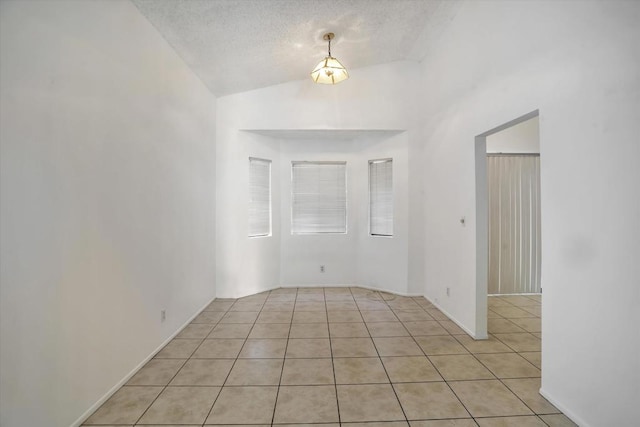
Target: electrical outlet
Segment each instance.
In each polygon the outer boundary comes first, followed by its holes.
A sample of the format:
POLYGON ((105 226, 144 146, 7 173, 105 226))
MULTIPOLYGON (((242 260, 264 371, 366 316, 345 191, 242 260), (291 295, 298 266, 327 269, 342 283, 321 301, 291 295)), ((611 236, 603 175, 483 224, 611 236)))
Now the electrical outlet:
POLYGON ((162 309, 164 310, 161 310, 160 317, 161 322, 164 322, 166 319, 166 310, 162 309))
POLYGON ((446 289, 446 294, 448 298, 450 295, 450 289, 448 286, 446 289))
POLYGON ((320 265, 320 272, 323 273, 325 272, 325 267, 324 265, 320 265))

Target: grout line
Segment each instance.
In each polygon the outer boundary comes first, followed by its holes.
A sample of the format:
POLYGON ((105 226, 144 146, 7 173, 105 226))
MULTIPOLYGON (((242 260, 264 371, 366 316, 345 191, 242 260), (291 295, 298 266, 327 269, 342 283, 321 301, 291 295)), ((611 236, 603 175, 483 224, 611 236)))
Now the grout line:
MULTIPOLYGON (((287 340, 285 345, 285 349, 282 360, 282 366, 277 390, 276 394, 276 398, 274 404, 271 425, 273 425, 275 420, 275 415, 277 407, 278 400, 280 388, 282 383, 282 378, 285 364, 287 359, 286 357, 291 331, 292 324, 293 320, 293 313, 291 317, 291 322, 289 325, 289 331, 287 336, 287 340)), ((297 297, 298 291, 296 288, 296 296, 294 300, 294 309, 297 301, 297 297)), ((269 295, 272 293, 269 291, 269 295)))
MULTIPOLYGON (((332 346, 331 334, 331 330, 330 326, 329 321, 328 309, 326 301, 326 290, 324 291, 325 299, 325 309, 327 317, 327 325, 329 344, 330 348, 331 360, 334 382, 334 386, 338 416, 338 422, 340 426, 342 422, 341 419, 339 399, 338 400, 337 380, 335 371, 334 356, 332 346)), ((350 293, 351 294, 350 288, 348 288, 350 293)))

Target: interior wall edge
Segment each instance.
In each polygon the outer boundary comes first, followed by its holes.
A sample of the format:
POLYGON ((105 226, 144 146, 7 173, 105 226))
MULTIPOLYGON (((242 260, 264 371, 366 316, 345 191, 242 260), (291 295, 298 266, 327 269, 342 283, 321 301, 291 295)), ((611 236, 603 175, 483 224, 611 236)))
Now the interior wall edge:
POLYGON ((586 422, 578 416, 570 409, 551 396, 542 386, 539 391, 540 395, 550 402, 554 406, 560 410, 564 415, 576 424, 581 427, 595 427, 586 422))
POLYGON ((137 365, 119 381, 91 406, 75 421, 69 427, 79 427, 103 404, 123 386, 161 350, 172 340, 201 313, 218 297, 213 297, 173 333, 137 365))
POLYGON ((467 327, 459 321, 439 304, 435 302, 425 295, 423 295, 425 299, 431 303, 435 307, 439 310, 452 321, 464 331, 471 337, 475 340, 484 340, 488 339, 488 334, 484 333, 476 334, 478 333, 473 332, 467 327))

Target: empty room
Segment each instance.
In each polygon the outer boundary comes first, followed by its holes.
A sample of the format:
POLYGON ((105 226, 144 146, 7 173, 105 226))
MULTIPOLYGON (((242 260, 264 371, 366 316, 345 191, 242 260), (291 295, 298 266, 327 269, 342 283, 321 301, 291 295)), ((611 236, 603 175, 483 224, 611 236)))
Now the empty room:
POLYGON ((640 424, 640 64, 640 1, 629 0, 0 0, 0 426, 5 427, 156 426, 395 427, 632 427, 640 424))

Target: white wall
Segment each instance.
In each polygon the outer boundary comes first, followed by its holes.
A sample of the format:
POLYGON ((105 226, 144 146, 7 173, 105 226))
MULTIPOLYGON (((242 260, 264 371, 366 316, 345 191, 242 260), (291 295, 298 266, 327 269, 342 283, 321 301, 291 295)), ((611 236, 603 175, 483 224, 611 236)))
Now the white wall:
POLYGON ((530 119, 493 134, 486 137, 486 149, 487 153, 540 153, 539 132, 539 116, 530 119))
POLYGON ((414 129, 417 99, 411 96, 411 84, 416 77, 417 63, 399 62, 351 72, 352 78, 336 86, 316 85, 309 79, 218 98, 217 137, 217 294, 222 297, 236 297, 282 285, 313 284, 353 284, 361 278, 372 286, 383 285, 372 278, 375 270, 359 269, 358 262, 365 260, 386 259, 388 269, 381 280, 392 283, 391 289, 402 293, 421 292, 418 285, 412 286, 408 281, 410 267, 419 270, 418 264, 409 264, 406 254, 413 235, 408 232, 410 220, 422 207, 419 199, 411 200, 408 194, 410 153, 418 143, 413 132, 391 136, 379 131, 414 129), (350 232, 344 236, 290 236, 290 160, 329 159, 348 160, 349 186, 358 191, 349 190, 350 232), (274 168, 274 177, 280 176, 280 200, 274 204, 274 224, 279 224, 280 242, 276 235, 260 242, 246 237, 246 185, 248 174, 246 159, 250 156, 259 156, 256 150, 270 150, 268 159, 277 157, 272 144, 277 142, 280 155, 280 169, 274 168), (363 228, 366 223, 367 159, 389 156, 398 158, 397 238, 372 246, 363 244, 363 228), (326 137, 316 141, 277 138, 278 133, 296 135, 306 131, 326 132, 326 137), (363 134, 354 141, 335 137, 335 130, 357 130, 363 134), (273 131, 273 138, 241 130, 273 131), (323 263, 327 271, 321 275, 318 267, 323 263), (269 266, 267 273, 254 265, 269 266), (239 183, 233 188, 229 183, 239 183))
POLYGON ((124 1, 92 1, 22 2, 4 1, 0 3, 1 237, 1 385, 0 424, 4 426, 69 426, 160 345, 214 296, 215 256, 214 237, 215 99, 131 3, 124 1), (167 309, 167 322, 160 324, 160 309, 167 309))
POLYGON ((542 221, 542 271, 543 303, 542 392, 582 426, 631 426, 637 424, 636 407, 640 397, 640 337, 638 333, 640 297, 638 255, 640 251, 640 185, 638 134, 640 130, 640 65, 636 47, 640 36, 640 4, 636 2, 467 2, 433 46, 422 65, 425 165, 423 181, 425 193, 425 268, 427 297, 439 300, 442 307, 471 329, 475 319, 475 241, 474 136, 539 108, 540 114, 542 221), (462 228, 457 220, 465 214, 468 226, 462 228), (446 298, 445 286, 452 286, 451 297, 446 298))
POLYGON ((282 140, 281 145, 281 159, 280 182, 282 198, 281 207, 281 284, 285 286, 310 285, 342 285, 357 284, 407 294, 408 246, 408 203, 407 190, 408 174, 407 135, 403 133, 391 136, 363 135, 352 141, 310 140, 282 140), (291 235, 291 162, 300 160, 317 161, 347 161, 347 234, 311 235, 291 235), (368 160, 392 158, 394 178, 394 236, 390 238, 369 235, 368 202, 368 160), (325 265, 325 273, 320 272, 320 265, 325 265))

